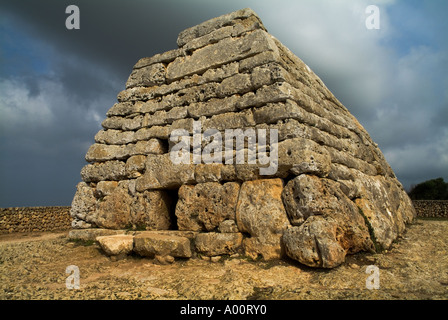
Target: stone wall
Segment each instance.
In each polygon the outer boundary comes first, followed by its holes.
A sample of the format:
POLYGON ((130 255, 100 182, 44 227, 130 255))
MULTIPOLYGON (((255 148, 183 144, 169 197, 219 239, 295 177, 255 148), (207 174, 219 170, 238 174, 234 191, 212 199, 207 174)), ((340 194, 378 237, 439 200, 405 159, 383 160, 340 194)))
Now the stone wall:
POLYGON ((413 204, 416 210, 417 216, 419 217, 448 218, 448 200, 413 200, 413 204))
POLYGON ((58 230, 68 230, 71 226, 70 207, 64 206, 54 206, 52 207, 20 207, 0 208, 0 234, 19 232, 57 231, 58 230))

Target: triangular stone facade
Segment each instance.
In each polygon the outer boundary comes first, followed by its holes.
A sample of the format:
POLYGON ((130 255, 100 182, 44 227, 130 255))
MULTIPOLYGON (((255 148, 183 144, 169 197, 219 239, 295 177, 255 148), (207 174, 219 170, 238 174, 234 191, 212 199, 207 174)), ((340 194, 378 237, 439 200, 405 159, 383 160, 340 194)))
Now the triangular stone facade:
POLYGON ((134 250, 148 256, 165 256, 190 257, 199 254, 207 256, 240 253, 256 258, 273 259, 286 255, 308 266, 332 268, 342 263, 346 255, 362 251, 375 251, 388 247, 416 216, 411 202, 379 149, 362 126, 333 95, 307 65, 267 32, 259 18, 251 9, 243 9, 205 22, 181 32, 177 40, 178 48, 137 62, 126 84, 126 89, 118 94, 118 102, 109 110, 95 141, 86 154, 87 165, 81 171, 82 181, 78 184, 71 211, 74 230, 91 229, 98 233, 99 229, 158 230, 154 231, 134 232, 134 250), (163 242, 171 234, 179 242, 163 242), (185 250, 185 238, 192 247, 185 250))

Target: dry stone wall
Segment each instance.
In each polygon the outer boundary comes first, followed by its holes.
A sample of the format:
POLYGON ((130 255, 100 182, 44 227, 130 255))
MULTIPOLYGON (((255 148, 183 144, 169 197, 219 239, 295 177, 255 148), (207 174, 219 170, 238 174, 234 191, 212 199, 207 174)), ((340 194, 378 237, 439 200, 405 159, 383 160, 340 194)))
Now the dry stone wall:
POLYGON ((251 9, 243 9, 211 20, 181 32, 177 41, 178 49, 141 59, 135 65, 123 91, 118 94, 118 102, 110 108, 95 141, 86 154, 87 165, 81 171, 82 182, 78 184, 71 211, 73 229, 145 229, 148 242, 139 238, 137 251, 157 256, 171 248, 185 247, 185 241, 176 239, 166 247, 161 245, 166 237, 147 232, 173 229, 190 237, 192 249, 211 257, 212 253, 240 250, 248 256, 272 259, 287 255, 309 266, 331 268, 343 262, 347 254, 383 247, 387 248, 415 217, 413 206, 378 147, 361 125, 333 95, 307 65, 267 32, 259 18, 251 9), (141 248, 150 242, 154 248, 141 248))
POLYGON ((431 218, 448 218, 448 200, 413 200, 413 204, 415 208, 418 217, 431 218))
POLYGON ((0 208, 0 234, 20 232, 56 231, 59 230, 70 230, 72 219, 70 215, 70 207, 62 206, 54 206, 52 207, 20 207, 0 208))

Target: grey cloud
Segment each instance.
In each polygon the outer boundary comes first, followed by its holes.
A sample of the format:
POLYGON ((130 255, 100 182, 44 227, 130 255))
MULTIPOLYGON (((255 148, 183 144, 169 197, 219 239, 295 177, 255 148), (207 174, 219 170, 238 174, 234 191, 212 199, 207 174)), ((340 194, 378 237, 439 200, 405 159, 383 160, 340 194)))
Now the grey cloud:
MULTIPOLYGON (((134 64, 141 58, 176 48, 176 37, 180 31, 210 18, 245 7, 250 7, 256 11, 269 31, 309 65, 343 104, 358 118, 381 148, 402 182, 407 185, 431 178, 441 172, 448 172, 447 151, 441 147, 446 136, 447 96, 441 93, 448 85, 445 72, 447 65, 445 32, 432 33, 431 26, 421 26, 419 38, 431 36, 428 40, 439 45, 420 51, 420 61, 417 52, 401 52, 394 41, 404 38, 394 27, 402 28, 408 32, 414 28, 411 17, 405 16, 402 23, 395 20, 393 1, 378 1, 382 9, 382 29, 377 33, 367 32, 364 25, 364 9, 369 1, 276 1, 170 1, 106 1, 17 0, 0 2, 0 15, 6 16, 18 35, 23 34, 39 45, 32 54, 43 59, 40 73, 33 69, 34 56, 21 61, 14 60, 0 75, 0 80, 20 79, 28 103, 48 108, 52 118, 39 122, 39 114, 30 113, 28 120, 13 129, 3 130, 0 143, 8 155, 0 157, 1 182, 0 205, 31 205, 70 204, 81 167, 85 164, 84 155, 107 111, 116 100, 117 93, 122 90, 134 64), (65 27, 65 8, 70 4, 78 5, 81 12, 81 29, 69 31, 65 27)), ((430 4, 427 12, 420 14, 420 21, 427 21, 432 14, 441 22, 444 15, 430 4)))

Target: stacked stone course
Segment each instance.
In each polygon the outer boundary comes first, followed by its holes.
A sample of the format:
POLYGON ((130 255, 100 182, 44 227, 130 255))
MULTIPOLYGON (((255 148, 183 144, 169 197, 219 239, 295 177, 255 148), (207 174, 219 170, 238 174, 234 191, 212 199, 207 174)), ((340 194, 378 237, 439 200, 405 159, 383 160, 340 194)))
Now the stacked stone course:
MULTIPOLYGON (((86 155, 87 164, 81 171, 82 182, 78 184, 71 211, 74 229, 94 228, 163 230, 176 229, 180 232, 193 232, 198 235, 192 241, 193 250, 208 256, 224 252, 228 254, 239 250, 254 258, 275 259, 286 254, 309 266, 334 267, 343 262, 346 254, 373 249, 375 240, 387 248, 415 216, 412 204, 379 149, 362 126, 333 95, 307 65, 267 32, 257 15, 251 9, 243 9, 205 22, 180 33, 177 42, 180 48, 137 61, 126 84, 126 89, 118 94, 118 102, 107 112, 107 116, 86 155), (170 134, 180 128, 195 140, 194 124, 200 121, 202 133, 209 129, 217 130, 223 137, 228 129, 278 131, 278 144, 262 146, 258 140, 257 148, 266 147, 269 153, 278 152, 276 173, 268 176, 260 174, 260 168, 268 166, 263 163, 237 163, 237 152, 230 153, 232 163, 224 161, 217 163, 173 163, 170 154, 175 144, 170 134)), ((139 240, 140 252, 157 252, 140 248, 144 240, 139 240)), ((158 235, 152 243, 160 243, 162 237, 158 235)), ((190 159, 194 159, 195 150, 191 149, 190 159)), ((222 160, 230 156, 222 153, 222 160)), ((202 147, 208 145, 202 140, 202 147)))

